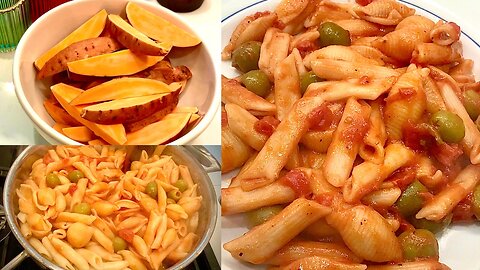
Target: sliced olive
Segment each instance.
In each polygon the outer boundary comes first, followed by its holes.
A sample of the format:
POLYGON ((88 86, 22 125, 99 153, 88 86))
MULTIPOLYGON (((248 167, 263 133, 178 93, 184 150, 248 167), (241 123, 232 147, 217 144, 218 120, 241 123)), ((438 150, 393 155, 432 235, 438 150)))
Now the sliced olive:
POLYGON ((180 178, 180 179, 177 180, 174 184, 175 188, 176 187, 181 191, 179 192, 183 192, 188 189, 188 185, 186 181, 180 178))
POLYGON ((84 175, 81 171, 77 170, 74 170, 70 172, 67 176, 67 177, 71 182, 76 183, 82 178, 84 177, 84 175))
POLYGON ((53 173, 48 173, 46 177, 46 183, 48 187, 52 188, 56 187, 56 186, 61 184, 61 182, 58 176, 59 175, 57 175, 53 173))
POLYGON ((305 93, 309 85, 313 83, 322 81, 324 80, 320 78, 312 71, 308 71, 310 72, 305 73, 300 76, 300 86, 302 95, 305 93))
POLYGON ((432 115, 431 120, 432 124, 435 125, 442 139, 443 140, 448 143, 458 143, 464 138, 465 134, 465 127, 463 122, 461 118, 457 115, 451 112, 447 111, 439 111, 432 115))
POLYGON ((464 92, 464 106, 470 117, 475 121, 478 117, 480 114, 480 94, 473 90, 468 90, 464 92))
POLYGON ((275 206, 268 206, 260 208, 257 209, 246 213, 246 215, 249 225, 252 227, 259 225, 264 223, 276 215, 283 210, 284 207, 277 205, 275 206))
POLYGON ((453 214, 452 216, 451 214, 446 216, 446 217, 439 221, 432 221, 422 218, 424 219, 419 219, 413 218, 410 220, 412 225, 417 229, 425 229, 435 234, 441 231, 447 227, 451 222, 453 214))
POLYGON ((331 45, 337 45, 350 46, 351 44, 350 34, 349 31, 344 29, 338 25, 332 22, 325 22, 319 26, 318 30, 320 34, 319 43, 321 47, 325 47, 331 45))
POLYGON ((181 192, 178 190, 172 190, 168 192, 167 193, 167 197, 175 201, 178 201, 179 200, 181 196, 181 192))
POLYGON ((417 180, 416 180, 407 187, 403 192, 399 198, 396 203, 396 207, 403 217, 409 217, 417 213, 421 208, 423 206, 424 200, 420 193, 424 192, 428 192, 427 188, 417 180))
POLYGON ((270 93, 272 85, 268 77, 263 71, 259 70, 253 70, 241 76, 241 80, 242 84, 250 91, 261 97, 265 97, 270 93))
POLYGON ((145 193, 151 197, 155 199, 156 199, 158 194, 158 190, 157 183, 154 181, 152 181, 148 183, 145 188, 145 193))
POLYGON ((236 68, 241 72, 245 73, 249 71, 258 69, 258 63, 260 55, 261 43, 257 41, 251 41, 243 44, 232 52, 232 66, 236 68))
POLYGON ((438 244, 436 239, 433 233, 427 230, 421 229, 416 229, 403 232, 399 237, 399 240, 401 244, 403 249, 404 257, 407 260, 414 260, 417 258, 433 258, 438 259, 438 244))
POLYGON ((89 204, 87 203, 78 203, 80 204, 76 204, 73 208, 73 212, 76 213, 80 214, 89 215, 91 214, 91 208, 89 204))
POLYGON ((127 249, 127 242, 123 239, 121 237, 115 236, 112 242, 113 242, 114 253, 115 252, 116 252, 127 249))

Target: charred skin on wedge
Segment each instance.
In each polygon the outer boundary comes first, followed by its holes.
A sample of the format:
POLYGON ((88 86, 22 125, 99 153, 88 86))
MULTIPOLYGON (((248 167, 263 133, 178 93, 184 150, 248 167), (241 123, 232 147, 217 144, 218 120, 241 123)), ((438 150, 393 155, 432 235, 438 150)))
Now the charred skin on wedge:
POLYGON ((168 59, 164 59, 147 69, 133 75, 131 77, 136 77, 147 78, 161 81, 167 84, 170 84, 174 82, 187 81, 193 76, 189 68, 185 66, 178 66, 174 67, 168 59))
POLYGON ((137 30, 122 18, 117 15, 112 14, 108 15, 108 19, 106 27, 108 28, 110 33, 124 46, 128 48, 133 52, 147 55, 158 56, 164 56, 168 54, 172 46, 171 44, 164 42, 157 43, 142 33, 137 30))
POLYGON ((45 64, 37 74, 37 79, 43 79, 66 70, 67 70, 67 63, 107 53, 110 53, 119 50, 122 46, 115 40, 108 37, 98 37, 77 42, 70 45, 56 54, 49 60, 45 64))
POLYGON ((153 95, 141 97, 128 98, 100 103, 83 108, 82 113, 82 118, 86 119, 93 122, 101 124, 126 124, 139 121, 142 119, 146 118, 153 114, 163 110, 170 111, 178 104, 180 90, 175 91, 170 93, 153 95))

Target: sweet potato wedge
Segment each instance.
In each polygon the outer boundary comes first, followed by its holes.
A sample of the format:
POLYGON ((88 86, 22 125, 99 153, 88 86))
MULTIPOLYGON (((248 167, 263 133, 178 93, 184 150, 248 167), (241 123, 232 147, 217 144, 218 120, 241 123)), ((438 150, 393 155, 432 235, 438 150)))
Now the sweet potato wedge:
POLYGON ((78 126, 76 127, 66 127, 62 129, 63 133, 68 137, 76 141, 83 142, 87 142, 94 139, 96 137, 95 136, 91 130, 85 126, 78 126))
POLYGON ((146 119, 153 114, 164 112, 164 115, 172 111, 175 106, 177 105, 180 91, 179 90, 169 93, 158 94, 131 98, 120 99, 88 106, 83 108, 81 116, 85 119, 96 123, 107 124, 124 124, 131 123, 146 119))
POLYGON ((180 66, 174 67, 171 64, 168 60, 162 60, 149 68, 145 70, 138 73, 132 75, 132 77, 137 77, 153 79, 161 81, 170 84, 173 82, 182 82, 186 83, 192 76, 192 74, 188 67, 184 66, 180 66))
POLYGON ((58 53, 45 63, 43 67, 37 74, 37 79, 43 79, 45 78, 61 72, 67 70, 67 63, 70 62, 96 56, 107 53, 110 53, 120 49, 121 48, 120 44, 113 39, 108 37, 98 37, 77 42, 70 45, 58 53))
POLYGON ((108 143, 101 139, 96 139, 88 141, 88 145, 108 145, 108 143))
POLYGON ((138 5, 132 2, 129 2, 126 7, 126 11, 127 17, 132 26, 152 39, 159 41, 165 41, 170 43, 177 47, 189 47, 197 45, 202 42, 195 34, 190 33, 168 21, 144 9, 138 5))
POLYGON ((111 144, 118 145, 123 145, 126 141, 126 133, 123 125, 119 124, 115 125, 103 125, 92 122, 82 118, 80 114, 82 108, 77 106, 70 105, 70 102, 80 94, 83 90, 64 84, 57 84, 53 86, 52 85, 51 89, 56 98, 65 110, 76 120, 87 127, 95 133, 95 134, 111 144))
POLYGON ((55 123, 53 126, 54 129, 60 133, 64 135, 65 135, 63 131, 63 128, 66 128, 71 126, 59 123, 55 123))
POLYGON ((102 77, 109 77, 122 76, 134 74, 147 68, 155 64, 163 59, 163 56, 151 56, 136 54, 127 49, 128 50, 122 50, 112 53, 105 54, 85 59, 67 63, 69 73, 80 75, 102 77))
POLYGON ((80 123, 67 113, 62 107, 58 106, 54 103, 53 99, 49 98, 44 101, 44 106, 47 112, 52 118, 56 123, 63 124, 71 126, 76 126, 80 125, 80 123))
POLYGON ((37 69, 40 70, 42 69, 46 62, 58 53, 70 45, 74 43, 79 41, 97 37, 100 35, 105 27, 106 20, 108 15, 106 10, 102 10, 95 15, 75 30, 61 41, 54 46, 35 60, 34 64, 37 69))
POLYGON ((123 19, 119 16, 111 13, 108 17, 107 27, 112 35, 124 46, 132 51, 136 53, 148 55, 159 56, 164 56, 168 54, 172 47, 171 43, 165 42, 156 42, 147 36, 136 29, 123 19))
POLYGON ((74 105, 102 102, 105 101, 151 95, 155 94, 168 93, 177 90, 182 87, 180 83, 175 83, 168 85, 160 81, 141 78, 132 78, 126 77, 124 78, 114 79, 91 88, 85 91, 70 103, 74 105))
POLYGON ((127 134, 127 140, 126 144, 133 145, 143 145, 160 144, 164 144, 169 142, 175 139, 182 131, 186 126, 191 116, 191 113, 172 113, 167 115, 162 119, 143 128, 134 132, 127 134))
POLYGON ((174 113, 188 113, 197 114, 198 112, 198 108, 196 107, 178 107, 178 106, 171 112, 174 113))

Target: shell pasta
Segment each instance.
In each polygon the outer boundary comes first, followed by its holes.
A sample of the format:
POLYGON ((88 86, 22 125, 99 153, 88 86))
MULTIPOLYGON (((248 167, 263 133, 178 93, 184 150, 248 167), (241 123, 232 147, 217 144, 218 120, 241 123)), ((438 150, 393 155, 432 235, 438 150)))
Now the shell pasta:
POLYGON ((191 176, 187 166, 175 164, 171 156, 162 155, 163 147, 159 147, 151 156, 144 149, 138 160, 130 160, 127 148, 108 146, 83 146, 79 147, 57 146, 33 163, 29 175, 24 177, 15 192, 18 197, 19 211, 17 218, 21 232, 31 245, 41 254, 64 269, 80 270, 99 269, 164 269, 175 264, 190 254, 199 239, 197 232, 199 213, 202 203, 202 196, 198 194, 197 185, 191 176))
POLYGON ((233 223, 228 224, 227 235, 232 237, 222 247, 231 255, 226 266, 235 265, 234 259, 242 263, 268 265, 268 269, 451 269, 439 261, 439 249, 436 235, 453 223, 480 221, 480 82, 475 79, 473 60, 464 59, 460 27, 453 22, 435 21, 418 13, 405 2, 393 0, 357 0, 353 1, 311 0, 298 1, 278 0, 264 6, 272 6, 271 10, 257 10, 237 25, 221 56, 235 69, 225 68, 222 78, 222 171, 225 175, 222 191, 222 216, 243 216, 249 230, 242 235, 229 235, 238 231, 233 223))

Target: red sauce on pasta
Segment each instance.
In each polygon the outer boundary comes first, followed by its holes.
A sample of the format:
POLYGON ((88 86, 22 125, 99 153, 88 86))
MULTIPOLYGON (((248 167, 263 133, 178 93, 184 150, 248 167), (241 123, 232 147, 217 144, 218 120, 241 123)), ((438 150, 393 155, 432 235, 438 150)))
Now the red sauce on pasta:
POLYGON ((301 170, 293 169, 280 179, 281 183, 291 188, 295 193, 297 197, 301 197, 306 196, 312 193, 310 186, 309 181, 306 176, 301 170))
POLYGON ((399 169, 390 176, 386 181, 390 181, 393 183, 402 190, 402 191, 406 189, 408 185, 409 185, 415 180, 416 176, 416 169, 413 165, 408 167, 404 167, 399 169))
POLYGON ((313 199, 320 204, 325 206, 330 207, 333 205, 334 201, 335 197, 334 199, 335 194, 327 193, 323 193, 325 194, 315 195, 313 199))
POLYGON ((311 112, 308 116, 308 122, 311 130, 323 131, 328 129, 332 124, 334 121, 334 115, 332 111, 330 109, 327 104, 322 104, 321 106, 311 112))
POLYGON ((254 129, 258 132, 265 135, 270 136, 271 136, 277 127, 279 125, 280 121, 272 116, 266 116, 254 123, 254 129))
POLYGON ((398 93, 394 94, 390 96, 385 99, 386 102, 392 102, 400 100, 409 99, 416 95, 416 91, 414 88, 408 87, 406 88, 400 88, 398 93))
POLYGON ((53 162, 53 160, 50 155, 49 153, 46 153, 43 158, 43 162, 44 164, 48 164, 52 162, 53 162))
POLYGON ((76 184, 72 184, 72 186, 71 184, 68 190, 68 193, 71 195, 75 194, 74 193, 77 189, 78 188, 76 184))
POLYGON ((372 0, 356 0, 356 3, 362 6, 365 6, 371 3, 372 2, 374 1, 372 0))
POLYGON ((465 222, 472 221, 476 219, 473 211, 472 204, 472 193, 470 193, 467 197, 460 202, 452 211, 453 217, 452 216, 453 221, 461 221, 465 222))
POLYGON ((441 144, 437 144, 431 148, 431 152, 436 159, 441 163, 446 166, 450 166, 452 164, 463 154, 463 150, 461 148, 458 144, 450 144, 445 143, 441 144))
POLYGON ((353 145, 356 144, 360 143, 367 132, 369 128, 369 126, 368 122, 363 119, 357 119, 359 118, 355 119, 347 119, 344 121, 350 121, 349 125, 341 134, 341 138, 347 145, 347 149, 352 149, 353 145))
POLYGON ((316 41, 306 40, 305 40, 300 42, 295 47, 299 50, 300 54, 302 57, 303 58, 310 53, 316 50, 321 49, 316 41))
POLYGON ((128 229, 123 229, 118 231, 118 236, 120 237, 129 243, 132 243, 135 234, 132 230, 128 229))

